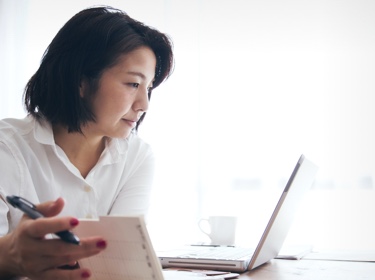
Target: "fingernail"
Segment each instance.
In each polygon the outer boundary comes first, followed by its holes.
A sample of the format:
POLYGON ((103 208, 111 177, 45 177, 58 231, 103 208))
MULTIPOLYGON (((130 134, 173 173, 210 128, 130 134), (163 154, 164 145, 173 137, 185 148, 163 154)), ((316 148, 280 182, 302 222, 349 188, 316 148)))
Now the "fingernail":
POLYGON ((91 276, 89 272, 88 271, 84 271, 81 275, 82 278, 89 278, 91 276))
POLYGON ((73 226, 77 226, 79 224, 79 220, 75 218, 72 218, 70 221, 70 225, 73 226))
POLYGON ((106 241, 102 240, 100 242, 99 240, 96 244, 97 247, 100 248, 105 248, 107 244, 106 245, 106 241))

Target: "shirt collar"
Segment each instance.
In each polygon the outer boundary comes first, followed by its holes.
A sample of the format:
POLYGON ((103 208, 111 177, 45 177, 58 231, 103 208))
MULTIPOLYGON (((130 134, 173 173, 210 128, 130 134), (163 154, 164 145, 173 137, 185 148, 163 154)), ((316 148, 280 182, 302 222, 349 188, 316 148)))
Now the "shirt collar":
POLYGON ((128 138, 124 139, 116 138, 108 138, 106 144, 106 150, 107 148, 112 157, 115 161, 119 160, 119 157, 123 157, 122 156, 127 154, 129 143, 131 140, 133 136, 132 137, 132 133, 128 138))
POLYGON ((37 141, 42 144, 51 145, 55 145, 55 143, 51 124, 46 120, 42 118, 37 119, 33 117, 34 127, 34 136, 36 140, 37 141))
MULTIPOLYGON (((123 156, 127 154, 128 149, 129 145, 129 142, 133 139, 134 135, 132 132, 126 139, 114 138, 108 138, 106 144, 106 149, 108 153, 104 152, 104 154, 110 154, 111 159, 107 158, 110 162, 114 161, 115 162, 120 160, 123 156)), ((53 134, 52 126, 48 121, 42 118, 37 119, 33 117, 34 127, 34 136, 37 141, 42 144, 55 146, 55 142, 53 134)))

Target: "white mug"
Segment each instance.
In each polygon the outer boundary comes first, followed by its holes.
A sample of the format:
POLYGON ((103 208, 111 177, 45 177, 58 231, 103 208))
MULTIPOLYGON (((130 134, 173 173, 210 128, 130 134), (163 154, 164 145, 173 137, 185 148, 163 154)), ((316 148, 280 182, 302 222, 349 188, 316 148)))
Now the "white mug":
POLYGON ((211 245, 234 245, 235 243, 236 228, 237 222, 237 217, 233 216, 211 216, 207 219, 203 218, 198 221, 199 229, 211 239, 211 245))

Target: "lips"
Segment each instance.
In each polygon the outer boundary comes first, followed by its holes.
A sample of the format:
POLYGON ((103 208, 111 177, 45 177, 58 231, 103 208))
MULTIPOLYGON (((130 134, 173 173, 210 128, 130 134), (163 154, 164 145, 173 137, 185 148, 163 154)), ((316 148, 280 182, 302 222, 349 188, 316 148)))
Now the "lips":
POLYGON ((125 122, 133 128, 136 126, 138 120, 123 119, 125 122))

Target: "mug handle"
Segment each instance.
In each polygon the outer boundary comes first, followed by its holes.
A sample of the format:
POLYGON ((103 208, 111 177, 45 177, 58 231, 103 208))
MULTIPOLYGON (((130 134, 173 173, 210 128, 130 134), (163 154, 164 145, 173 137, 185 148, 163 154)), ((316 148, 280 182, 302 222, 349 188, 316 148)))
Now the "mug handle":
POLYGON ((205 224, 209 226, 207 227, 211 229, 211 226, 208 219, 203 218, 198 221, 198 226, 201 231, 209 237, 211 238, 211 232, 207 232, 203 226, 205 224))

